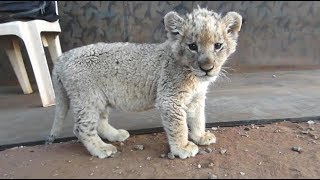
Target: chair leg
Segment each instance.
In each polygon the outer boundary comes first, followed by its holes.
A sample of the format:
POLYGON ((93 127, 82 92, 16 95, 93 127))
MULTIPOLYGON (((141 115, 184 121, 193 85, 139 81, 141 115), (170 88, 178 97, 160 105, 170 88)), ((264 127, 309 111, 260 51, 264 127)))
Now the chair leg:
POLYGON ((22 57, 20 47, 17 40, 15 39, 14 39, 10 41, 10 46, 5 48, 6 53, 9 58, 10 62, 13 67, 15 73, 18 79, 20 85, 22 89, 24 94, 30 94, 33 92, 26 70, 22 57))
POLYGON ((45 54, 40 35, 40 33, 35 30, 30 30, 32 31, 29 31, 28 35, 23 37, 24 42, 29 55, 29 56, 35 76, 40 95, 43 107, 47 107, 55 104, 55 96, 53 88, 50 74, 45 54))
POLYGON ((51 34, 49 34, 45 36, 47 39, 48 47, 50 54, 51 58, 54 64, 56 62, 58 58, 62 53, 59 37, 59 35, 55 34, 57 35, 51 34))

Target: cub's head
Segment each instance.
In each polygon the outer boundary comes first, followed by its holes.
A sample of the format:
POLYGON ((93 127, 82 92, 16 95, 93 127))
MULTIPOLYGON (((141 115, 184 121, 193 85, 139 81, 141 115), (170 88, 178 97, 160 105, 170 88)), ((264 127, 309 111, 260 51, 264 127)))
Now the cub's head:
POLYGON ((173 11, 166 14, 164 18, 165 30, 166 28, 168 39, 172 47, 175 57, 179 62, 182 65, 192 70, 195 75, 199 77, 214 77, 218 75, 222 66, 227 59, 236 49, 238 34, 241 28, 242 22, 242 16, 235 12, 229 12, 223 17, 212 11, 198 7, 192 13, 188 14, 183 18, 173 11))

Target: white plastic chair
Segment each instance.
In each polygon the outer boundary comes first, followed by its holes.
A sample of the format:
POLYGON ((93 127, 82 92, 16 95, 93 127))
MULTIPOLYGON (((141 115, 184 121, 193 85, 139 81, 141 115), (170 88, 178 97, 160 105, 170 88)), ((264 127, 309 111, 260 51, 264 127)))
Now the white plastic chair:
MULTIPOLYGON (((50 22, 43 20, 31 20, 29 21, 14 21, 0 24, 0 36, 5 37, 1 39, 0 44, 5 45, 5 51, 9 58, 24 94, 29 94, 33 92, 28 77, 22 57, 18 41, 17 36, 22 39, 26 47, 35 77, 40 95, 43 107, 47 107, 55 104, 54 101, 55 97, 50 74, 43 46, 48 47, 53 64, 62 53, 60 44, 59 35, 61 31, 59 20, 54 22, 50 22)), ((58 15, 58 10, 57 1, 55 1, 56 12, 58 15)))

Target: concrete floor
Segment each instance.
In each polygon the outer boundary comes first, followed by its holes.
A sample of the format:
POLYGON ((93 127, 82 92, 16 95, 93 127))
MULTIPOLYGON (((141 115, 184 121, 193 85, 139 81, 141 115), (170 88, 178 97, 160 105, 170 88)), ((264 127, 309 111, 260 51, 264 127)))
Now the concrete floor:
MULTIPOLYGON (((281 71, 271 72, 245 73, 229 75, 230 80, 226 79, 221 79, 211 86, 208 93, 206 111, 207 123, 224 122, 235 122, 245 120, 255 122, 264 119, 279 119, 309 117, 315 117, 320 115, 320 70, 307 70, 302 71, 281 71)), ((51 128, 54 117, 54 107, 42 108, 39 93, 27 95, 23 95, 19 86, 3 87, 0 87, 0 145, 4 145, 44 140, 51 128)), ((122 128, 130 130, 136 130, 161 127, 161 122, 159 114, 154 110, 138 113, 126 113, 117 111, 111 114, 109 122, 117 128, 122 128)), ((72 131, 73 120, 70 112, 66 120, 62 135, 61 137, 73 137, 72 131)))

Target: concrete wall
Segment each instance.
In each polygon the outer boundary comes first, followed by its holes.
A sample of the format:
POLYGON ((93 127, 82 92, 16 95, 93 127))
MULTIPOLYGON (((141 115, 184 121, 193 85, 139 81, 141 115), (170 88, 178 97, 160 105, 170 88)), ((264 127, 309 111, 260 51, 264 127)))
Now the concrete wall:
MULTIPOLYGON (((229 11, 238 11, 246 20, 240 33, 239 43, 237 51, 231 59, 228 65, 239 72, 249 70, 252 68, 287 68, 292 69, 296 67, 304 68, 313 67, 320 67, 320 50, 319 46, 320 40, 320 2, 314 1, 305 2, 293 1, 289 2, 283 1, 255 1, 251 2, 247 1, 243 2, 239 1, 218 2, 214 1, 144 1, 58 1, 59 13, 61 17, 60 22, 62 30, 60 38, 63 52, 79 46, 103 41, 108 42, 122 41, 151 43, 164 41, 166 37, 162 21, 163 16, 169 11, 174 10, 181 14, 188 12, 199 5, 224 14, 229 11)), ((15 75, 3 50, 0 50, 0 83, 17 82, 15 75)), ((30 77, 33 82, 34 80, 29 60, 25 57, 25 61, 30 77)), ((49 60, 51 70, 52 64, 49 60)))

